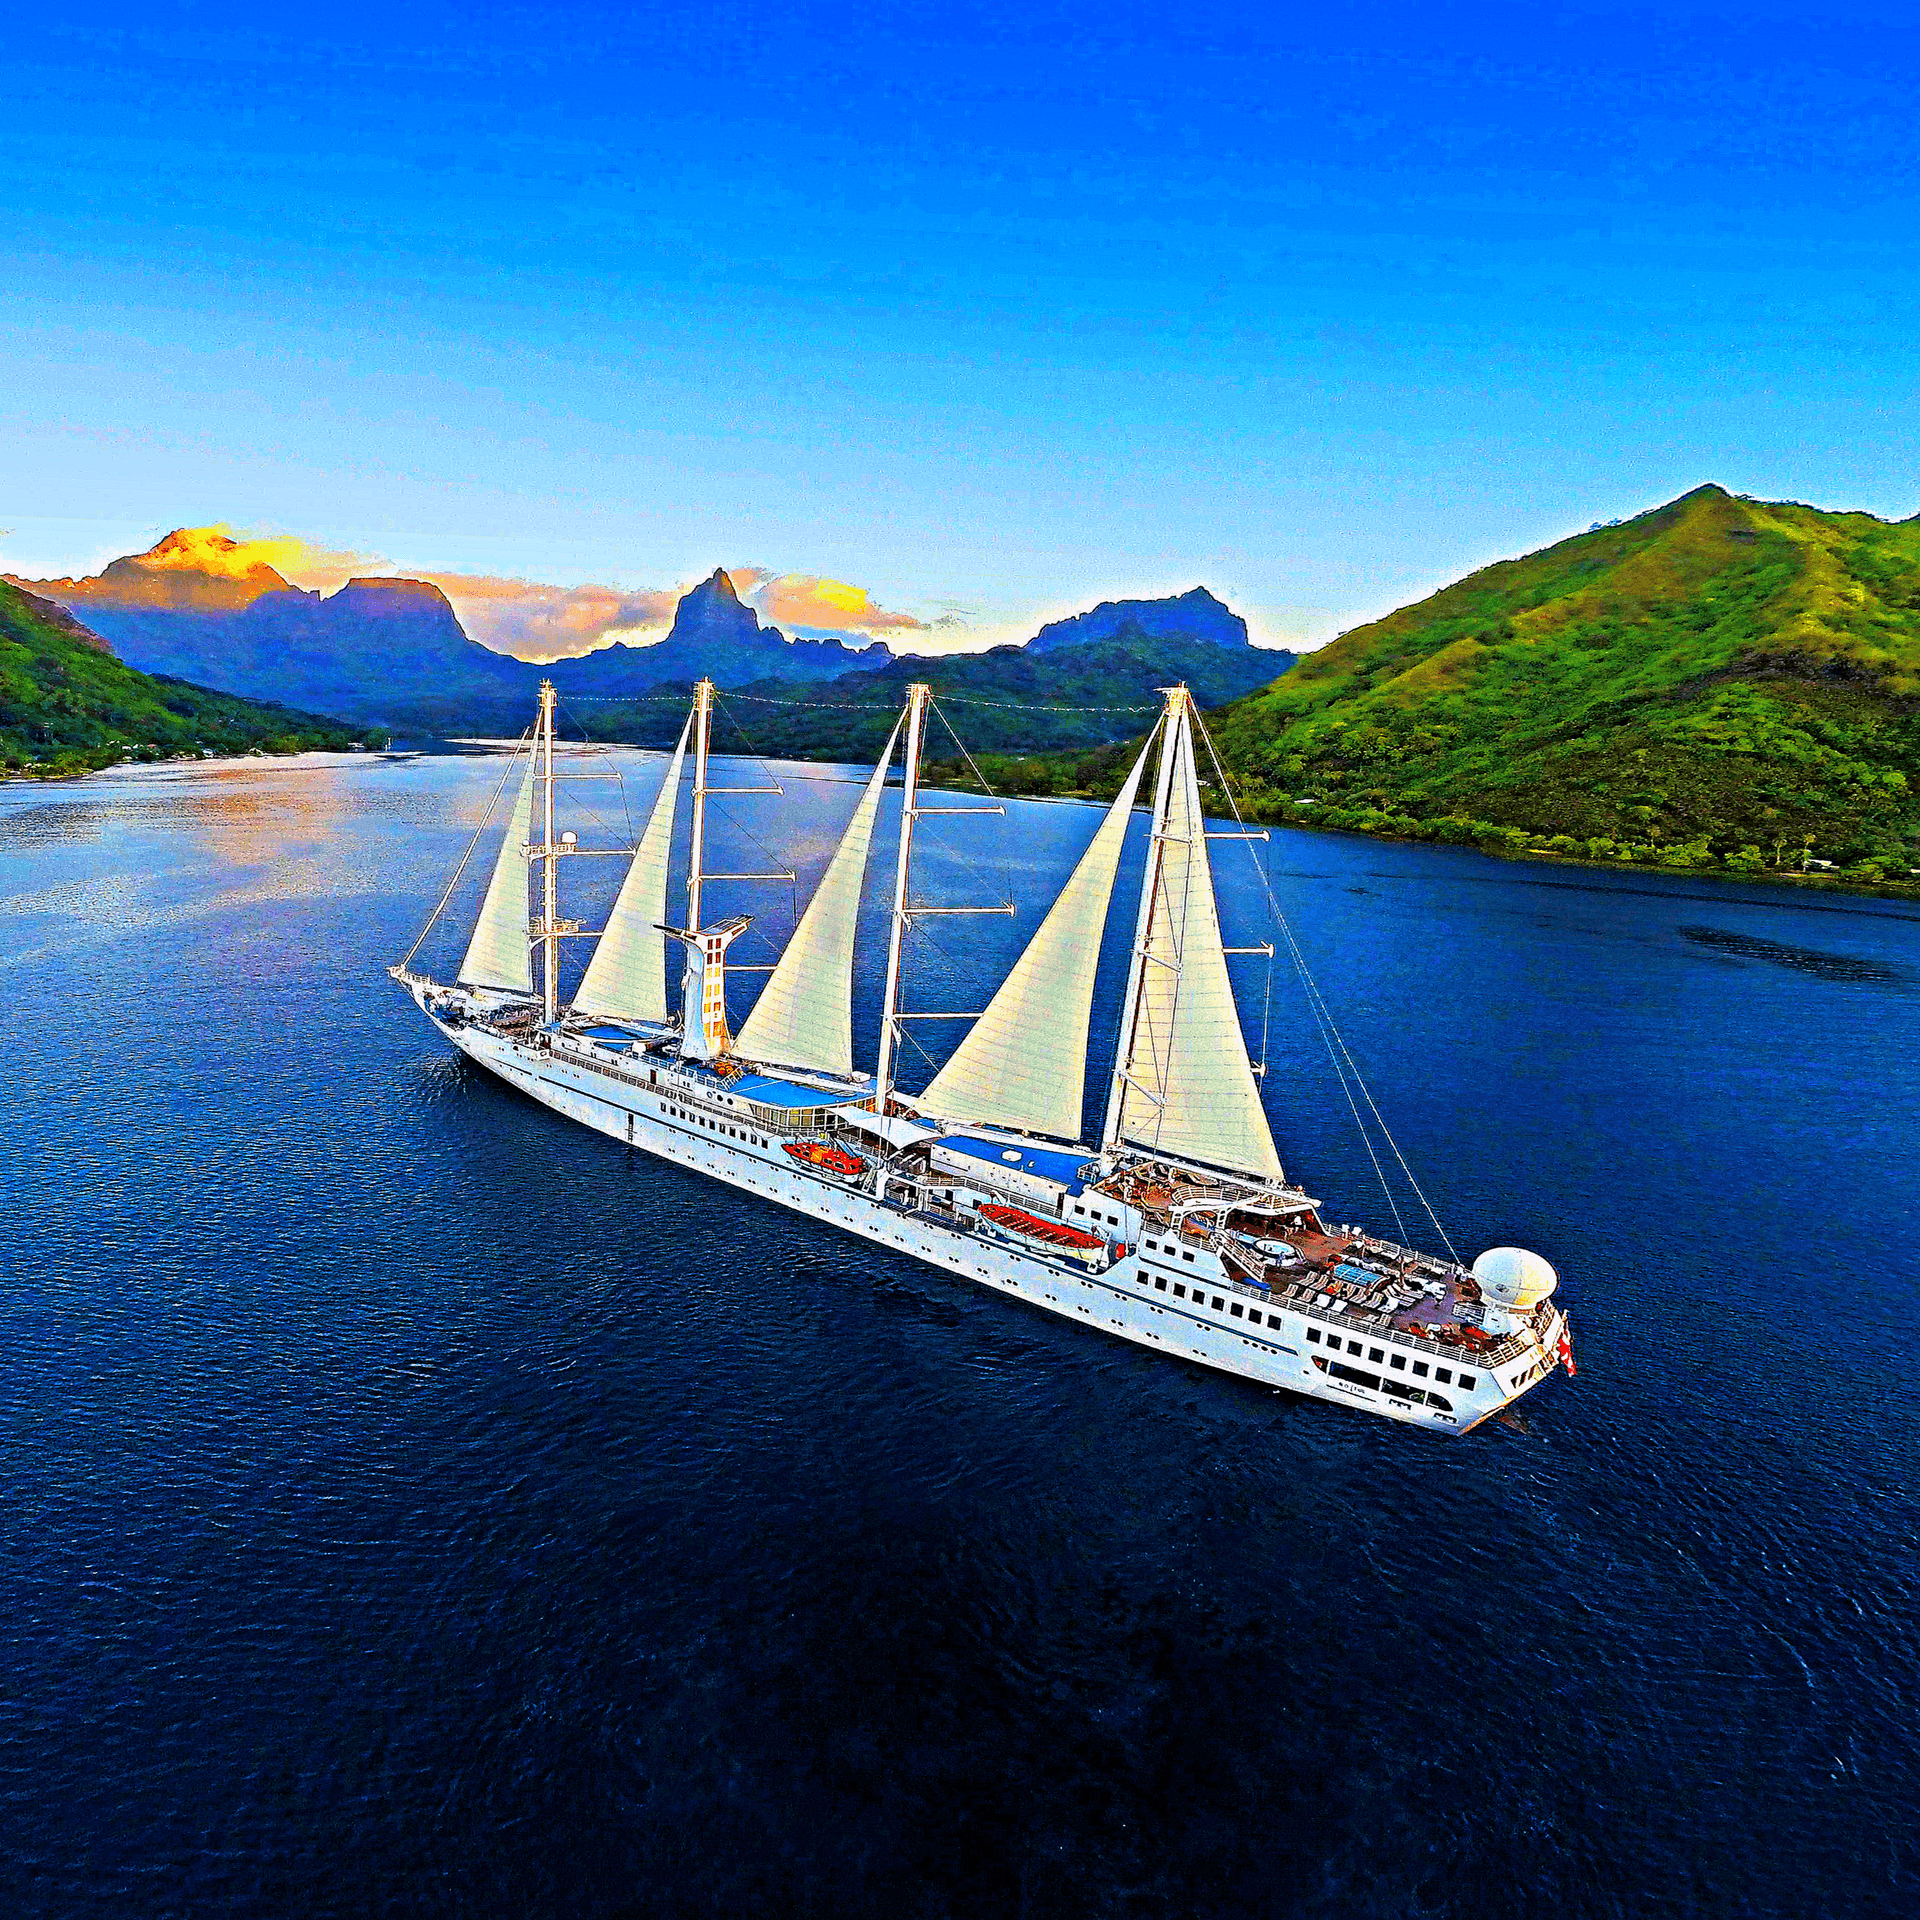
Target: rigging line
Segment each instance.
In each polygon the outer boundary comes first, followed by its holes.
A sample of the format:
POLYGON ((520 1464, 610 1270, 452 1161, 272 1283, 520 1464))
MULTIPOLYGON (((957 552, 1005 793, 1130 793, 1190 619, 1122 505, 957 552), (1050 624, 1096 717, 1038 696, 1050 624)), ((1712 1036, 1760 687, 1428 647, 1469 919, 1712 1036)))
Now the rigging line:
MULTIPOLYGON (((611 838, 619 837, 613 823, 589 801, 572 797, 568 803, 573 814, 590 821, 611 838)), ((630 810, 627 810, 627 821, 626 846, 632 849, 634 842, 630 810)), ((624 781, 622 784, 623 811, 624 807, 624 781)))
MULTIPOLYGON (((1331 1024, 1330 1014, 1324 1014, 1318 1000, 1317 991, 1309 991, 1309 1006, 1320 1032, 1331 1062, 1334 1066, 1337 1079, 1367 1150, 1383 1192, 1402 1238, 1401 1244, 1406 1245, 1407 1229, 1375 1149, 1369 1132, 1362 1120, 1345 1072, 1341 1068, 1340 1060, 1328 1036, 1328 1029, 1331 1024)), ((1311 982, 1290 932, 1283 920, 1281 923, 1297 965, 1301 970, 1303 978, 1311 982)), ((1363 1083, 1360 1089, 1364 1097, 1366 1090, 1363 1083)), ((1358 1079, 1357 1066, 1354 1070, 1354 1077, 1358 1079)), ((1339 1050, 1345 1052, 1344 1041, 1339 1050)), ((1369 1097, 1368 1105, 1372 1104, 1369 1097)))
MULTIPOLYGON (((714 687, 712 699, 748 748, 747 758, 758 768, 764 780, 776 788, 781 786, 766 758, 756 750, 744 727, 722 698, 719 689, 714 687)), ((723 805, 715 809, 740 832, 746 835, 773 866, 784 867, 780 856, 731 815, 723 805)), ((801 913, 797 868, 792 868, 793 877, 789 882, 789 939, 797 932, 801 913)), ((763 927, 759 935, 779 957, 781 949, 763 927)))
MULTIPOLYGON (((790 771, 780 776, 783 782, 801 782, 813 784, 840 784, 864 787, 867 783, 866 778, 850 778, 846 776, 814 775, 790 771)), ((671 758, 672 746, 662 747, 646 742, 609 741, 596 743, 612 750, 655 755, 664 761, 671 758)), ((751 754, 717 753, 712 756, 714 760, 733 761, 743 759, 754 760, 751 754)), ((781 763, 789 768, 810 763, 788 761, 781 763)), ((758 763, 767 767, 770 763, 761 759, 758 763)))
POLYGON ((902 1031, 897 1035, 896 1044, 903 1047, 910 1044, 927 1065, 937 1074, 940 1063, 936 1062, 926 1049, 903 1023, 902 1031))
MULTIPOLYGON (((722 698, 716 686, 713 691, 713 701, 748 749, 746 756, 769 784, 777 787, 781 785, 765 757, 758 753, 744 727, 722 698)), ((738 832, 748 838, 772 866, 781 867, 785 865, 778 854, 733 815, 725 806, 711 800, 707 803, 738 832)), ((795 867, 794 877, 789 883, 789 931, 784 939, 789 940, 797 930, 801 912, 797 871, 795 867)), ((779 959, 786 940, 776 943, 771 933, 764 927, 758 930, 758 936, 779 959)))
POLYGON ((509 777, 532 730, 525 730, 508 758, 500 779, 447 887, 415 941, 399 964, 403 970, 408 966, 448 903, 480 837, 488 825, 509 777))
MULTIPOLYGON (((713 702, 740 737, 747 749, 745 756, 728 756, 734 758, 744 757, 757 767, 768 782, 776 787, 780 784, 766 758, 758 752, 738 719, 727 706, 716 686, 713 693, 713 702)), ((710 800, 710 804, 744 834, 771 860, 777 860, 778 856, 729 813, 724 807, 710 800)))
POLYGON ((739 719, 731 710, 722 697, 720 689, 716 686, 713 691, 713 703, 739 737, 746 749, 744 757, 756 764, 771 779, 771 769, 757 750, 739 719))
MULTIPOLYGON (((1310 995, 1310 1005, 1317 1001, 1331 1034, 1353 1075, 1361 1094, 1405 1178, 1456 1263, 1461 1262, 1459 1254, 1379 1110, 1364 1077, 1305 962, 1304 957, 1273 894, 1270 883, 1249 843, 1244 843, 1265 892, 1270 912, 1283 932, 1296 967, 1310 995)), ((1232 787, 1210 735, 1196 715, 1195 720, 1238 826, 1245 828, 1232 787)))
POLYGON ((1265 970, 1265 983, 1263 1001, 1261 1074, 1263 1087, 1266 1081, 1270 1062, 1270 1029, 1273 969, 1270 956, 1269 963, 1265 970))
MULTIPOLYGON (((581 728, 584 744, 598 748, 599 756, 607 759, 618 784, 626 825, 626 842, 630 845, 637 844, 624 777, 615 761, 611 743, 594 741, 585 723, 556 692, 556 706, 567 712, 569 718, 581 728)), ((597 824, 609 825, 590 804, 585 804, 582 810, 591 814, 597 824)))
MULTIPOLYGON (((1265 975, 1262 1033, 1262 1060, 1261 1075, 1264 1088, 1270 1063, 1270 1031, 1273 976, 1272 956, 1269 955, 1265 975)), ((1270 898, 1271 837, 1264 843, 1268 851, 1262 872, 1264 889, 1270 898)), ((1243 843, 1251 850, 1253 843, 1243 843)))
POLYGON ((1073 712, 1115 714, 1153 713, 1159 711, 1159 707, 1146 705, 1100 706, 993 701, 975 697, 948 694, 943 696, 952 703, 1012 711, 1051 712, 1073 712))
MULTIPOLYGON (((929 704, 989 799, 997 801, 1001 799, 979 768, 949 719, 941 709, 938 701, 929 696, 929 704)), ((1009 906, 1013 905, 1010 850, 1003 830, 1000 838, 1003 850, 1003 881, 1002 896, 1009 906)))
MULTIPOLYGON (((1406 1228, 1342 1070, 1342 1057, 1385 1140, 1443 1242, 1453 1251, 1452 1244, 1394 1139, 1306 962, 1284 914, 1280 909, 1250 841, 1244 843, 1256 875, 1260 879, 1272 919, 1282 931, 1328 1053, 1399 1228, 1404 1237, 1406 1228)), ((1229 780, 1210 735, 1195 714, 1195 724, 1208 747, 1210 759, 1238 827, 1245 827, 1229 780)))
POLYGON ((996 800, 1000 798, 980 770, 949 720, 941 710, 939 702, 929 697, 929 704, 939 719, 988 797, 996 800))
POLYGON ((1283 916, 1280 922, 1296 962, 1308 984, 1312 997, 1320 1002, 1328 1026, 1374 1119, 1408 1183, 1449 1252, 1458 1263, 1461 1258, 1380 1112, 1361 1071, 1353 1057, 1316 982, 1305 970, 1305 961, 1283 916))
POLYGON ((631 808, 624 776, 618 766, 613 763, 613 757, 610 751, 608 757, 617 778, 626 826, 626 837, 629 844, 638 846, 638 837, 634 830, 631 808))
MULTIPOLYGON (((1142 705, 1107 706, 997 701, 946 693, 943 697, 950 703, 1012 711, 1112 714, 1143 714, 1159 711, 1156 706, 1142 705)), ((899 706, 867 703, 790 700, 731 689, 733 699, 794 709, 843 711, 897 714, 899 706)), ((572 699, 580 703, 627 705, 684 702, 685 695, 608 695, 594 696, 575 694, 572 699)))
POLYGON ((920 940, 951 968, 963 964, 942 945, 933 933, 916 917, 910 917, 908 931, 910 937, 920 940))

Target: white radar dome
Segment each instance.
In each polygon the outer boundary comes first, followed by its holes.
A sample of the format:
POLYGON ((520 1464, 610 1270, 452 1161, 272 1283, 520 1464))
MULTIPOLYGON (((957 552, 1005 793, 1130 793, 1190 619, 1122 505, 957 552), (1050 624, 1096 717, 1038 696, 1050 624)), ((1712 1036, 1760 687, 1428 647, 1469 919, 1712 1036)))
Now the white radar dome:
POLYGON ((1472 1275, 1487 1300, 1511 1310, 1525 1312, 1553 1293, 1559 1281, 1553 1265, 1531 1251, 1513 1247, 1498 1247, 1482 1253, 1473 1264, 1472 1275))

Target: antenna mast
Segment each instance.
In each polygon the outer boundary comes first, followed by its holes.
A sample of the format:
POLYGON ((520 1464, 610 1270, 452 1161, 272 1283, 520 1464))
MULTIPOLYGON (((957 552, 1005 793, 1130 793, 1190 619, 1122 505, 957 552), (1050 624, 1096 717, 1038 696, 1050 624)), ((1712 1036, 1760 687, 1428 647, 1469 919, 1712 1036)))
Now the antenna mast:
POLYGON ((875 1112, 884 1116, 891 1087, 897 1028, 902 948, 907 919, 907 898, 912 834, 917 813, 918 780, 925 711, 931 688, 926 683, 913 683, 909 685, 901 818, 886 976, 876 1070, 875 1112))
POLYGON ((708 764, 714 684, 710 678, 702 678, 695 686, 694 723, 695 769, 692 801, 688 895, 688 928, 696 933, 701 927, 704 846, 708 764))
MULTIPOLYGON (((794 882, 792 870, 763 873, 707 873, 704 868, 706 814, 708 794, 756 795, 785 793, 777 782, 766 786, 711 786, 708 779, 710 742, 715 683, 705 676, 695 684, 694 725, 695 766, 691 821, 688 882, 688 927, 682 937, 702 935, 703 888, 705 880, 794 882)), ((706 1006, 711 991, 718 991, 724 1022, 725 978, 728 971, 772 971, 764 968, 729 968, 724 956, 727 946, 748 924, 744 919, 707 955, 696 940, 689 941, 682 1000, 682 1038, 689 1043, 708 1021, 706 1006)))
POLYGON ((900 1011, 903 942, 906 929, 914 919, 949 915, 1014 914, 1012 900, 1001 906, 909 906, 908 896, 913 827, 920 817, 938 814, 1004 813, 1003 805, 953 807, 920 805, 918 796, 925 713, 931 701, 931 686, 916 682, 909 686, 900 838, 876 1074, 875 1112, 884 1115, 893 1084, 893 1072, 902 1025, 909 1020, 976 1019, 977 1013, 920 1012, 911 1014, 900 1011))
POLYGON ((556 693, 552 681, 543 679, 540 689, 540 738, 544 748, 543 800, 544 810, 542 943, 543 947, 543 1001, 545 1022, 554 1023, 558 1015, 557 851, 554 828, 554 716, 556 693))

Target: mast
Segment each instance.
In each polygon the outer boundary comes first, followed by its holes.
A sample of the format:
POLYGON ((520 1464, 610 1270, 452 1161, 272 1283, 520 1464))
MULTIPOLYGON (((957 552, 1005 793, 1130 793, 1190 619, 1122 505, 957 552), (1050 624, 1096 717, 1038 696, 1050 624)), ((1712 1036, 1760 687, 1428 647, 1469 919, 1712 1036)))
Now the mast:
MULTIPOLYGON (((682 938, 702 935, 703 888, 705 880, 793 882, 792 870, 763 873, 706 873, 704 867, 706 813, 708 794, 784 794, 778 782, 765 786, 711 786, 708 777, 714 682, 705 676, 696 683, 692 721, 695 751, 688 880, 688 929, 666 929, 682 938)), ((682 994, 682 1042, 691 1042, 697 1032, 706 1032, 711 1024, 708 1000, 712 991, 719 993, 724 1024, 726 948, 748 922, 736 916, 738 927, 730 920, 720 924, 734 928, 717 947, 703 948, 697 938, 689 942, 682 994)), ((735 971, 772 970, 739 968, 735 971)))
POLYGON ((1102 1152, 1111 1152, 1118 1136, 1127 1066, 1131 1058, 1139 1020, 1154 897, 1159 884, 1163 862, 1178 729, 1184 721, 1188 691, 1183 685, 1162 690, 1165 696, 1164 723, 1148 849, 1102 1139, 1102 1152))
POLYGON ((544 813, 542 936, 544 956, 542 985, 545 1021, 552 1023, 558 1016, 557 850, 554 827, 554 794, 553 733, 556 693, 552 681, 543 679, 540 689, 540 732, 544 745, 543 799, 544 813))
POLYGON ((701 926, 703 868, 708 766, 714 684, 709 677, 696 682, 694 716, 695 772, 692 803, 689 873, 688 878, 688 928, 697 932, 701 926))
POLYGON ((884 1116, 889 1095, 895 1047, 903 938, 907 922, 907 896, 911 843, 917 808, 917 793, 925 709, 931 688, 923 682, 909 685, 901 818, 896 874, 876 1072, 875 1112, 884 1116))
POLYGON ((1266 952, 1267 948, 1226 947, 1206 842, 1214 837, 1253 838, 1246 830, 1217 836, 1207 830, 1195 762, 1195 714, 1188 689, 1178 688, 1170 695, 1167 741, 1156 809, 1154 842, 1143 887, 1143 922, 1121 1034, 1102 1152, 1111 1156, 1126 1144, 1267 1185, 1281 1181, 1281 1167, 1261 1100, 1227 963, 1229 952, 1266 952))

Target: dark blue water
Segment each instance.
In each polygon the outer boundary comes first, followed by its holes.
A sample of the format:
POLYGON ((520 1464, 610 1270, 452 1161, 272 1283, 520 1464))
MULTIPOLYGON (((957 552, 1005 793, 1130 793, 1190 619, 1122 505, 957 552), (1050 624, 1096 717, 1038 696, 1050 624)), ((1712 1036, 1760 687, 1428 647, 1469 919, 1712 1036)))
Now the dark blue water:
MULTIPOLYGON (((443 760, 131 775, 0 796, 7 1149, 0 1185, 6 1503, 0 1554, 0 1909, 22 1914, 1884 1915, 1920 1908, 1915 1621, 1920 924, 1906 907, 1494 863, 1470 854, 1291 834, 1272 848, 1280 900, 1444 1225, 1464 1251, 1514 1239, 1561 1266, 1583 1367, 1526 1402, 1526 1425, 1446 1442, 1207 1376, 1023 1309, 586 1135, 459 1063, 379 971, 412 937, 471 828, 491 767, 443 760)), ((1269 1101, 1287 1167, 1340 1218, 1390 1219, 1296 988, 1275 976, 1269 1101)), ((1089 809, 1033 806, 929 836, 929 885, 1042 900, 1093 829, 1089 809)), ((915 973, 916 1004, 971 1006, 1030 926, 947 920, 915 973)), ((785 848, 814 872, 855 789, 796 785, 785 848)), ((1229 919, 1254 938, 1256 889, 1229 865, 1229 919)), ((772 840, 772 804, 740 802, 740 823, 772 840)))

